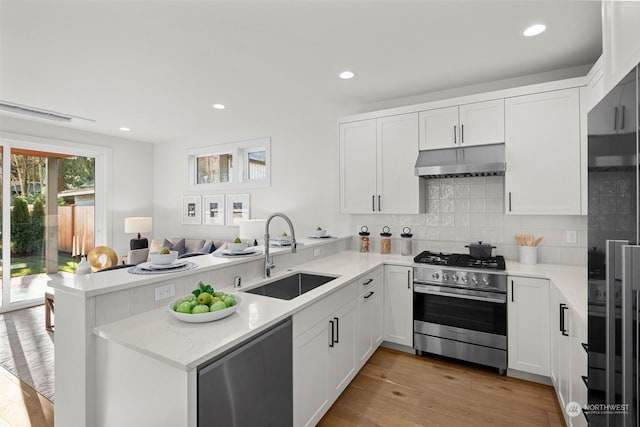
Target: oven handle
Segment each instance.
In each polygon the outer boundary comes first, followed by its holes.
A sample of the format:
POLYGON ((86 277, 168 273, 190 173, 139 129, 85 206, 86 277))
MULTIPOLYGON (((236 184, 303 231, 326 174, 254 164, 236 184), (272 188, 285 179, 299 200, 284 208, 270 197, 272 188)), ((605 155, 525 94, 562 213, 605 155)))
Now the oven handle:
POLYGON ((463 299, 480 301, 493 303, 506 304, 506 298, 494 298, 463 294, 455 293, 440 291, 436 291, 430 290, 423 286, 417 285, 419 286, 414 286, 414 292, 431 295, 438 296, 444 296, 463 299))

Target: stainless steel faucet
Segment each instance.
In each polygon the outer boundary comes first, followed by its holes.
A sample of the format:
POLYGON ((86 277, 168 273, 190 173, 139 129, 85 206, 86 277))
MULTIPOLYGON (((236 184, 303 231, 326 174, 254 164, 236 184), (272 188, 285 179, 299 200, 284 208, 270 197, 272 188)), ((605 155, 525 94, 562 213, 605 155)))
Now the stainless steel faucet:
POLYGON ((292 239, 291 244, 291 253, 296 253, 296 244, 295 233, 293 225, 291 221, 285 214, 281 213, 274 213, 269 216, 266 222, 265 229, 265 247, 264 276, 265 278, 270 277, 271 273, 271 269, 275 267, 272 257, 270 258, 269 249, 270 245, 269 243, 270 239, 269 228, 271 220, 276 217, 280 217, 286 221, 289 227, 289 231, 292 239))

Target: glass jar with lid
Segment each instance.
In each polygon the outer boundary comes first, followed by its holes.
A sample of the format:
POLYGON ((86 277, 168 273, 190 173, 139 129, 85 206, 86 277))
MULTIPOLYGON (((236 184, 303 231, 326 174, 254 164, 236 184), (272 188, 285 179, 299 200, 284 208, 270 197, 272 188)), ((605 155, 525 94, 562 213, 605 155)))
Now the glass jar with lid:
POLYGON ((382 233, 380 233, 381 238, 380 243, 380 253, 383 254, 390 254, 391 252, 391 239, 392 233, 390 233, 390 229, 387 225, 382 228, 382 233))
POLYGON ((401 255, 412 255, 412 238, 413 234, 411 232, 411 227, 404 227, 402 231, 401 238, 401 255))
POLYGON ((360 229, 359 236, 359 252, 364 253, 368 253, 369 251, 369 245, 370 241, 369 237, 370 233, 368 232, 368 228, 366 225, 362 225, 360 229))

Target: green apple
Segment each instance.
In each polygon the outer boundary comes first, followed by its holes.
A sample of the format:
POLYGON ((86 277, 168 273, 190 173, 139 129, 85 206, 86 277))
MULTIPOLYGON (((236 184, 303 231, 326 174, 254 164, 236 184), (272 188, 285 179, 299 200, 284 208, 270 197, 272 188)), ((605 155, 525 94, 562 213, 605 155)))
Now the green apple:
POLYGON ((233 241, 233 243, 237 244, 242 243, 241 239, 238 237, 236 237, 233 241))
POLYGON ((211 304, 212 296, 212 295, 207 292, 201 292, 196 299, 199 305, 205 305, 209 306, 211 304))
POLYGON ((190 303, 185 301, 186 302, 181 303, 176 309, 177 312, 188 314, 191 314, 192 308, 192 307, 190 303))
POLYGON ((207 305, 199 304, 194 307, 192 311, 192 314, 198 314, 205 313, 209 312, 209 308, 207 305))
POLYGON ((227 306, 223 301, 216 301, 216 302, 212 304, 209 310, 210 311, 212 312, 222 310, 228 307, 227 306))
POLYGON ((319 225, 316 229, 317 231, 321 231, 322 229, 319 225))
POLYGON ((159 252, 159 254, 166 255, 166 254, 170 254, 170 250, 166 247, 162 247, 159 252))
POLYGON ((284 231, 281 235, 281 237, 286 237, 289 235, 285 232, 284 231))
POLYGON ((231 295, 228 295, 224 297, 222 301, 226 304, 227 307, 230 307, 236 305, 237 303, 235 299, 236 298, 231 295))
POLYGON ((215 293, 214 291, 214 296, 219 298, 222 299, 225 295, 225 293, 221 291, 216 291, 215 293))
POLYGON ((186 299, 182 298, 175 302, 173 307, 174 311, 177 311, 177 307, 181 304, 187 301, 186 299))

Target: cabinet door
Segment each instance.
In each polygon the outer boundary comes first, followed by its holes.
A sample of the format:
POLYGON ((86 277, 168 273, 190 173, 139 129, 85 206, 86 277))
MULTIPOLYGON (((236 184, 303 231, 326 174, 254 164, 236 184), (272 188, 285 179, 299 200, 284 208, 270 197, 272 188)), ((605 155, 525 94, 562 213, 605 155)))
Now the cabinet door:
POLYGON ((329 359, 330 331, 327 322, 323 321, 294 340, 293 365, 293 378, 294 426, 313 426, 327 410, 332 402, 329 393, 331 389, 329 381, 330 376, 329 359))
POLYGON ((496 143, 504 142, 504 99, 500 99, 490 101, 461 105, 459 107, 459 120, 460 124, 459 137, 462 146, 496 143))
POLYGON ((378 154, 377 159, 378 165, 377 186, 378 190, 377 205, 377 211, 384 213, 405 214, 416 214, 421 212, 421 205, 420 178, 415 175, 415 162, 418 155, 418 113, 411 113, 402 115, 386 117, 377 120, 378 154))
POLYGON ((549 280, 515 277, 509 277, 508 302, 508 350, 509 368, 549 377, 549 280))
POLYGON ((458 143, 458 106, 449 107, 425 111, 419 113, 420 138, 419 149, 422 150, 444 148, 452 147, 458 143))
MULTIPOLYGON (((570 386, 570 401, 579 403, 580 408, 584 408, 587 403, 587 399, 588 389, 582 378, 587 376, 588 372, 587 363, 587 354, 581 344, 586 341, 586 325, 582 319, 580 319, 575 310, 570 310, 571 317, 570 322, 571 327, 570 334, 571 357, 570 364, 571 371, 570 386)), ((582 427, 587 425, 586 420, 582 414, 570 419, 571 427, 582 427)))
POLYGON ((387 341, 411 347, 413 346, 413 312, 412 267, 387 265, 384 267, 385 275, 384 281, 385 285, 385 299, 384 326, 385 332, 384 339, 387 341))
POLYGON ((560 350, 561 344, 560 340, 562 336, 560 330, 560 309, 559 309, 561 300, 559 292, 555 286, 551 284, 550 289, 549 307, 550 315, 549 317, 550 321, 549 329, 550 339, 550 377, 556 390, 559 390, 560 378, 560 360, 564 355, 560 355, 560 350))
POLYGON ((383 332, 382 291, 382 269, 378 268, 371 276, 366 276, 360 280, 363 286, 363 290, 358 299, 358 308, 357 357, 358 366, 361 367, 368 359, 382 341, 383 332))
POLYGON ((330 395, 334 400, 344 390, 356 373, 356 301, 352 300, 350 303, 335 313, 329 321, 334 323, 326 323, 334 328, 334 346, 329 348, 329 363, 330 376, 332 380, 330 384, 330 395))
POLYGON ((568 89, 510 98, 505 101, 506 131, 505 137, 507 170, 505 178, 506 204, 507 213, 515 214, 556 215, 577 215, 581 214, 580 163, 580 121, 579 88, 568 89))
POLYGON ((628 1, 605 1, 602 5, 602 27, 605 93, 609 90, 629 72, 634 66, 640 62, 640 25, 640 2, 628 1))
POLYGON ((373 203, 375 197, 378 193, 376 187, 376 119, 342 124, 339 126, 340 136, 340 212, 345 213, 369 213, 374 211, 375 207, 373 203))

